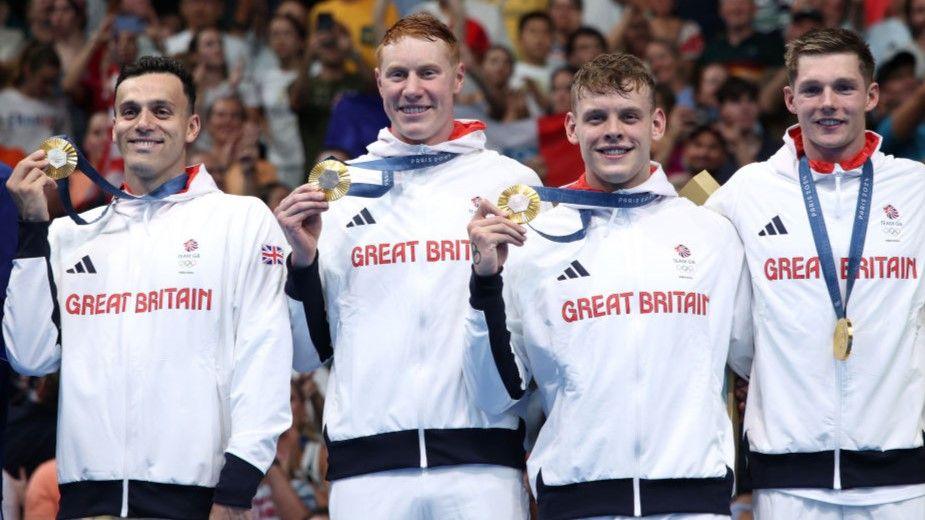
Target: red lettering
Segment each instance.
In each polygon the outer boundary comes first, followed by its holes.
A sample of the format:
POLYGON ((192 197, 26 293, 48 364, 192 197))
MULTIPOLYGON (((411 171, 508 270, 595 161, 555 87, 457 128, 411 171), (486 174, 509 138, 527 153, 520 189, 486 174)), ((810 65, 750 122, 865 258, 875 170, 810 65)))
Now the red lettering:
POLYGON ((426 244, 427 251, 426 255, 426 260, 429 262, 437 262, 440 258, 440 245, 437 241, 429 240, 426 244))
POLYGON ((364 265, 362 253, 362 248, 358 246, 352 249, 351 254, 351 259, 353 267, 361 267, 364 265))
POLYGON ((639 305, 641 314, 647 314, 653 312, 652 307, 652 297, 650 293, 644 291, 639 293, 639 305))
POLYGON ((601 317, 607 315, 604 311, 604 300, 603 295, 596 295, 591 297, 591 302, 593 313, 593 317, 601 317))
POLYGON ((574 301, 568 300, 563 303, 562 310, 562 316, 563 320, 567 323, 571 323, 578 320, 576 313, 574 301))
POLYGON ((577 301, 579 319, 585 319, 591 317, 591 312, 590 301, 586 298, 579 298, 577 301))
POLYGON ((764 270, 766 279, 773 281, 778 280, 779 276, 778 272, 776 268, 776 263, 774 258, 768 258, 765 262, 764 266, 764 270))
POLYGON ((135 313, 143 313, 148 312, 147 298, 146 293, 140 292, 136 295, 135 313))
POLYGON ((73 294, 68 295, 65 301, 65 307, 68 314, 79 314, 80 310, 80 296, 72 293, 73 294))

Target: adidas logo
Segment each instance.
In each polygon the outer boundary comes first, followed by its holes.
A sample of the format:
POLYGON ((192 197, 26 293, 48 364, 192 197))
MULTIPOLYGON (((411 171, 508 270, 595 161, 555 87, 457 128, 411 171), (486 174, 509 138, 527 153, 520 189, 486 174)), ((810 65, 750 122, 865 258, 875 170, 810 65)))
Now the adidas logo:
POLYGON ((576 260, 570 263, 570 267, 566 268, 562 275, 558 276, 557 280, 562 281, 562 280, 579 278, 580 277, 586 277, 591 276, 581 263, 576 260))
POLYGON ((784 235, 789 233, 783 224, 779 216, 775 216, 758 234, 759 236, 780 235, 784 235))
POLYGON ((96 274, 97 272, 94 265, 91 260, 89 256, 84 256, 80 261, 76 263, 74 267, 66 270, 66 273, 83 273, 96 274))
POLYGON ((354 216, 351 222, 350 222, 345 226, 348 228, 356 226, 360 226, 370 224, 375 224, 376 222, 371 214, 365 207, 361 212, 354 216))

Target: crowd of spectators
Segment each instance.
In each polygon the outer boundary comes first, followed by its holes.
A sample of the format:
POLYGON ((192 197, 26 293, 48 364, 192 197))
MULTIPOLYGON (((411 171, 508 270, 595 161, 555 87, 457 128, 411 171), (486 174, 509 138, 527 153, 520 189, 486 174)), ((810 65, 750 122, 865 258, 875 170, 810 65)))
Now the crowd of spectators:
MULTIPOLYGON (((546 185, 563 185, 577 178, 583 167, 578 147, 567 140, 563 125, 571 103, 569 88, 576 69, 599 54, 614 51, 630 52, 645 60, 658 82, 657 104, 668 115, 668 130, 652 152, 677 187, 705 168, 722 184, 742 165, 768 158, 780 145, 783 131, 796 120, 785 108, 782 91, 788 80, 783 65, 784 44, 814 28, 842 26, 864 34, 876 59, 881 104, 869 115, 868 127, 883 135, 883 152, 921 161, 925 155, 925 0, 325 0, 38 0, 20 1, 0 0, 0 162, 13 165, 52 134, 70 134, 96 169, 117 186, 121 181, 121 160, 110 138, 114 83, 120 67, 146 54, 180 55, 195 78, 204 130, 193 147, 193 161, 203 163, 223 191, 261 197, 271 208, 303 181, 314 162, 329 157, 348 159, 360 155, 387 121, 375 83, 376 46, 384 31, 400 16, 423 9, 449 25, 461 42, 467 79, 456 101, 456 117, 486 121, 488 146, 535 169, 546 185)), ((325 518, 328 488, 324 480, 326 461, 321 425, 326 373, 324 369, 292 379, 293 426, 279 441, 278 458, 253 502, 255 519, 325 518)), ((15 379, 4 458, 4 517, 51 518, 55 509, 54 442, 56 379, 15 379)), ((73 203, 80 211, 106 202, 106 196, 92 182, 76 174, 70 186, 73 203)))

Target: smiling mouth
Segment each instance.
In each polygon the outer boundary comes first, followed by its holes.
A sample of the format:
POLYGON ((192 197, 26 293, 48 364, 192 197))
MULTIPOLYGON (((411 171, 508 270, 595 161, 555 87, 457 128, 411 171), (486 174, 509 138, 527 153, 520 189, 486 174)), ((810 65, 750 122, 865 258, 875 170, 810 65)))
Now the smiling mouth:
POLYGON ((152 148, 157 145, 163 144, 163 140, 158 139, 154 139, 134 138, 127 141, 131 145, 136 149, 143 150, 152 148))
POLYGON ((415 115, 423 113, 432 107, 428 106, 418 105, 406 105, 402 106, 399 106, 398 110, 402 113, 408 115, 415 115))
POLYGON ((823 118, 815 121, 816 124, 825 128, 834 128, 839 126, 845 123, 845 121, 841 119, 831 118, 823 118))
POLYGON ((633 147, 621 146, 611 146, 609 147, 605 147, 597 148, 596 152, 602 155, 607 158, 619 158, 624 156, 633 150, 633 147))

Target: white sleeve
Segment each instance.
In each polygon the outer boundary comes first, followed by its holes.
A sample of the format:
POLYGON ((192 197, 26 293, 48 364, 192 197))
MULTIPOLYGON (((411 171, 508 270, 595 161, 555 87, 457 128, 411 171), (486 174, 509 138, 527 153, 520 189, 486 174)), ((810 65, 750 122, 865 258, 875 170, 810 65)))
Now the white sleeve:
POLYGON ((752 310, 752 295, 751 278, 747 264, 744 260, 736 293, 729 350, 727 363, 734 372, 744 379, 748 379, 754 354, 754 332, 752 310))
POLYGON ((49 223, 25 222, 20 224, 18 252, 13 264, 4 307, 3 332, 8 360, 15 371, 23 375, 38 376, 50 373, 59 369, 61 358, 60 316, 50 259, 51 248, 48 237, 49 223))

